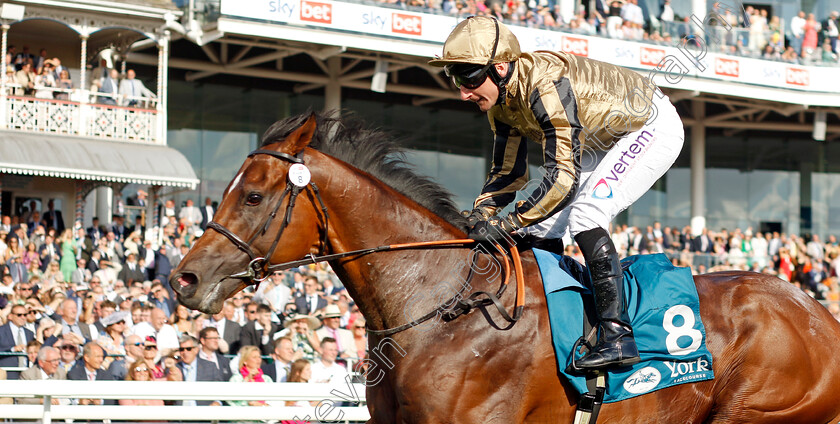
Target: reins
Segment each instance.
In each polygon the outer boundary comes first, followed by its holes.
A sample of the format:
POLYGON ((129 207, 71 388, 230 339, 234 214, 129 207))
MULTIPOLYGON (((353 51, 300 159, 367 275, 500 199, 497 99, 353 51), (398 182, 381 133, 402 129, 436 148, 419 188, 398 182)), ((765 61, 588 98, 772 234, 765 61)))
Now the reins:
MULTIPOLYGON (((463 239, 417 242, 386 245, 334 254, 322 254, 326 250, 329 219, 328 210, 315 183, 310 181, 310 175, 301 158, 302 152, 295 156, 280 152, 258 148, 247 157, 264 154, 292 163, 289 174, 289 182, 269 214, 247 242, 222 225, 214 221, 208 222, 207 227, 220 233, 249 256, 250 260, 245 270, 227 277, 245 280, 249 285, 256 285, 267 278, 273 272, 321 262, 388 251, 427 248, 448 248, 476 244, 473 239, 463 239), (310 254, 299 260, 275 264, 269 262, 284 231, 290 223, 292 211, 298 195, 309 189, 321 207, 324 227, 319 249, 319 255, 310 254), (279 211, 280 207, 288 195, 289 199, 279 230, 265 255, 259 256, 250 247, 256 239, 265 234, 279 211)), ((514 311, 511 317, 499 300, 508 285, 510 277, 510 262, 504 250, 497 243, 496 247, 504 259, 504 271, 505 277, 499 289, 495 294, 483 291, 475 291, 466 298, 461 295, 468 284, 464 284, 457 294, 420 318, 396 327, 381 330, 367 329, 368 333, 383 336, 392 335, 416 326, 439 315, 446 321, 450 321, 477 308, 481 308, 491 305, 495 306, 502 318, 509 323, 508 329, 519 320, 524 308, 524 277, 517 248, 513 244, 508 247, 513 263, 516 292, 514 311)), ((477 253, 473 251, 468 275, 465 280, 467 283, 473 278, 477 253)))

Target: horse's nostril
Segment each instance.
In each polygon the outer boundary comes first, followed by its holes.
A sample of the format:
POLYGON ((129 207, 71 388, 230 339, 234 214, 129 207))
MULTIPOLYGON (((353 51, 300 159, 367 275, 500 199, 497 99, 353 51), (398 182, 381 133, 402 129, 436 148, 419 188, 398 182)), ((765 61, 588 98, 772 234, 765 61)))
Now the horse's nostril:
POLYGON ((182 288, 198 283, 198 279, 194 274, 190 273, 185 273, 178 277, 177 281, 182 288))

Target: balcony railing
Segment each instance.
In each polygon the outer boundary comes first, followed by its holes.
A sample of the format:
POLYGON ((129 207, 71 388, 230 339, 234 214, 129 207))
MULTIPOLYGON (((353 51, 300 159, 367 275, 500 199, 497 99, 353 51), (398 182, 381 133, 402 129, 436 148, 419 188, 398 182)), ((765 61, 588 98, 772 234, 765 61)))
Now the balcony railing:
POLYGON ((77 89, 73 90, 52 88, 39 88, 35 93, 35 97, 22 95, 22 88, 14 84, 7 84, 7 93, 0 93, 1 112, 0 127, 7 129, 31 132, 84 136, 119 141, 165 144, 164 140, 159 133, 159 114, 157 108, 157 99, 142 97, 116 96, 104 93, 92 93, 77 89))

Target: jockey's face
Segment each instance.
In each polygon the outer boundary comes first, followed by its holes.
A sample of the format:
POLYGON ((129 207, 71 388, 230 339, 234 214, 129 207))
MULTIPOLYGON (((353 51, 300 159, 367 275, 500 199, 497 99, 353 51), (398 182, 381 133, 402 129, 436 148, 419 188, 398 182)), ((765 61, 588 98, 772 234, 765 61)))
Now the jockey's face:
MULTIPOLYGON (((467 88, 464 84, 459 88, 462 101, 470 101, 476 103, 481 111, 486 112, 496 104, 499 96, 499 90, 495 83, 488 76, 481 85, 473 89, 467 88)), ((505 63, 494 64, 499 75, 505 77, 509 65, 505 63)))

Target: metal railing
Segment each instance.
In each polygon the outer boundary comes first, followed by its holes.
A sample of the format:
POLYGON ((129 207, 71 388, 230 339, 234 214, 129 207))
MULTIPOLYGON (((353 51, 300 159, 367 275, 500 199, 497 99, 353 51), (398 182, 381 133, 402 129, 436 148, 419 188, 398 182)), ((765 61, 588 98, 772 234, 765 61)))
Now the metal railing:
POLYGON ((220 421, 266 420, 275 422, 279 420, 298 420, 328 422, 363 422, 371 418, 365 404, 365 385, 345 381, 333 384, 291 383, 167 382, 127 381, 57 381, 27 380, 9 384, 0 384, 0 397, 25 398, 43 398, 43 405, 0 405, 0 417, 13 420, 30 419, 40 419, 45 424, 50 424, 53 419, 94 420, 111 420, 220 421), (202 407, 188 406, 75 405, 52 405, 52 399, 158 400, 239 401, 266 401, 267 407, 213 406, 202 407), (309 402, 310 406, 284 406, 287 401, 309 402), (346 403, 358 406, 338 406, 346 403))

